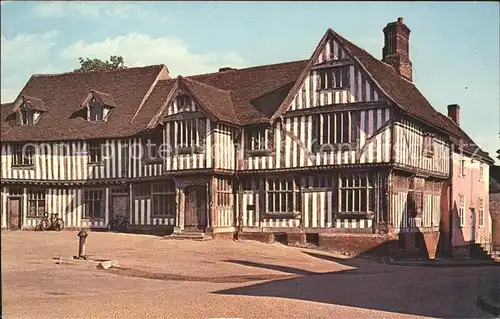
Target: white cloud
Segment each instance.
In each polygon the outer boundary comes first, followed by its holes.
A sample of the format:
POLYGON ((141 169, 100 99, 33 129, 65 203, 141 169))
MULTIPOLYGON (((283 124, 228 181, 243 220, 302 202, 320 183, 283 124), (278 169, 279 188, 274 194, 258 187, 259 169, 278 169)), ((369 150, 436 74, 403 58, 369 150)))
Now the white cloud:
POLYGON ((41 34, 19 34, 12 38, 1 37, 1 102, 7 102, 11 101, 16 97, 23 85, 33 73, 58 72, 59 70, 50 63, 51 50, 56 43, 57 31, 51 31, 41 34))
POLYGON ((208 53, 198 53, 194 52, 184 43, 180 39, 163 37, 155 38, 144 34, 132 33, 125 36, 121 36, 113 38, 108 38, 101 42, 87 43, 80 41, 64 49, 60 54, 61 58, 70 58, 75 60, 79 57, 90 58, 108 59, 110 55, 120 55, 124 57, 125 63, 128 67, 156 64, 166 64, 172 76, 180 74, 185 75, 190 75, 200 73, 215 72, 220 67, 228 66, 238 68, 245 67, 244 58, 233 52, 229 52, 224 54, 208 53))
POLYGON ((70 2, 59 1, 55 2, 45 2, 36 4, 32 10, 33 14, 40 18, 80 18, 88 20, 102 18, 125 19, 130 19, 154 21, 159 21, 175 23, 175 20, 163 14, 151 10, 147 10, 144 3, 140 5, 120 2, 111 3, 99 2, 70 2))

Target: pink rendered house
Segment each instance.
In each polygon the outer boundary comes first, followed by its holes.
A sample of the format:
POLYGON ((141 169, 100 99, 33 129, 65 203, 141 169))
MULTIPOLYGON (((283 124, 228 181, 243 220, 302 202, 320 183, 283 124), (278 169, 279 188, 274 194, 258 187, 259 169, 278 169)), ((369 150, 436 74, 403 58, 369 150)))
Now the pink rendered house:
POLYGON ((448 241, 445 245, 455 258, 470 258, 472 246, 480 247, 490 254, 492 247, 492 220, 489 209, 489 166, 495 162, 472 141, 470 137, 460 128, 459 106, 454 104, 448 106, 448 118, 451 126, 456 130, 460 140, 455 141, 452 150, 451 166, 450 209, 447 216, 443 214, 442 234, 447 234, 444 239, 448 241))

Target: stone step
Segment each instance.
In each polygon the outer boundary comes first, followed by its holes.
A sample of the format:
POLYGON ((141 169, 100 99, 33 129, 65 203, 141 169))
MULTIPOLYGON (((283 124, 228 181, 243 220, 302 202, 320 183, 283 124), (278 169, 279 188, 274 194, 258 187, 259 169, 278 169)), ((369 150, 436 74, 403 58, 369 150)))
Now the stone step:
POLYGON ((205 233, 201 232, 195 232, 191 231, 189 232, 173 233, 173 234, 162 237, 165 239, 182 240, 189 240, 204 241, 211 240, 213 236, 207 236, 205 233))

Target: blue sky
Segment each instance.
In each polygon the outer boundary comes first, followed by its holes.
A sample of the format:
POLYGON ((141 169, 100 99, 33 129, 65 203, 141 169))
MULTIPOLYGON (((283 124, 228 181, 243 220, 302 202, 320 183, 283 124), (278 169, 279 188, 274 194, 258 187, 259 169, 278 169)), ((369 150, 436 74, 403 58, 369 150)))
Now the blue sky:
POLYGON ((308 58, 329 26, 379 59, 383 44, 382 27, 401 16, 412 31, 410 37, 410 57, 413 64, 414 82, 437 110, 446 113, 446 105, 455 103, 461 105, 461 126, 474 140, 493 157, 500 146, 499 47, 499 4, 495 2, 302 2, 19 2, 1 1, 1 100, 6 103, 14 99, 32 73, 56 73, 70 71, 78 66, 78 57, 107 58, 112 54, 123 55, 127 66, 166 64, 173 76, 212 72, 223 66, 242 67, 308 58))

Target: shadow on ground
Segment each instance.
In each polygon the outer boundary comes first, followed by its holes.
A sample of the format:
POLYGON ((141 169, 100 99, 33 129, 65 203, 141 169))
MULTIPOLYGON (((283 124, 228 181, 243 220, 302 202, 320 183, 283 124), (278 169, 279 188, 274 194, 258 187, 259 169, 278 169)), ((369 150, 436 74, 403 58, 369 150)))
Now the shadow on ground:
POLYGON ((332 304, 404 314, 445 318, 470 317, 477 317, 477 309, 474 305, 474 300, 477 287, 477 278, 467 273, 482 272, 478 269, 460 270, 453 269, 443 270, 432 268, 407 268, 377 264, 358 259, 341 259, 326 255, 302 251, 309 256, 349 266, 354 268, 335 272, 319 273, 288 267, 237 260, 225 260, 225 262, 247 266, 275 270, 285 273, 297 275, 292 278, 269 281, 248 286, 229 289, 213 292, 216 294, 264 297, 275 297, 332 304))

